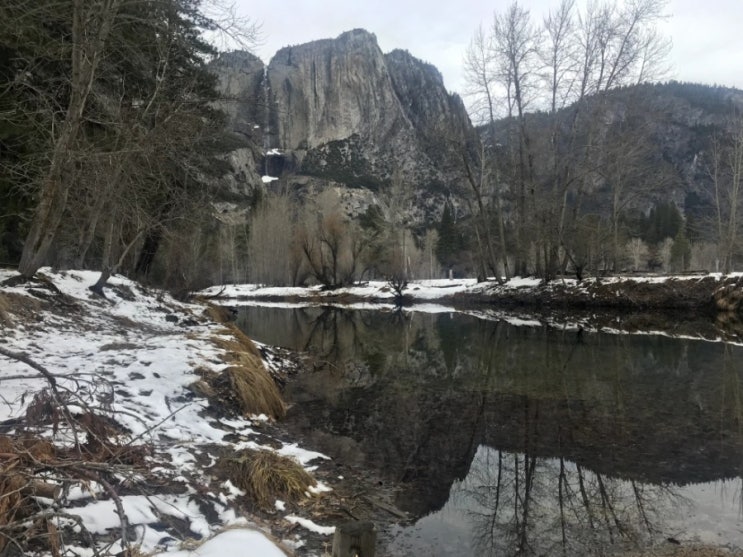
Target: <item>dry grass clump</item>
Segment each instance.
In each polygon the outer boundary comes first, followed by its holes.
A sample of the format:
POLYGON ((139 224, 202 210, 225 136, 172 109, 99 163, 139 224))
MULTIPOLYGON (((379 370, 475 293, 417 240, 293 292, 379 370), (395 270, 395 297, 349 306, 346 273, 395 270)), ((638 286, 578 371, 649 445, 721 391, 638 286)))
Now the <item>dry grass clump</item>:
POLYGON ((226 324, 233 320, 233 314, 229 309, 223 306, 212 304, 207 304, 207 306, 203 313, 210 320, 220 324, 226 324))
POLYGON ((231 337, 228 339, 218 339, 223 343, 218 345, 227 350, 246 352, 258 358, 261 358, 260 352, 254 342, 238 327, 232 323, 226 323, 224 329, 219 333, 231 337))
MULTIPOLYGON (((224 361, 232 365, 208 382, 212 389, 244 415, 264 414, 275 419, 285 416, 286 408, 277 385, 264 366, 257 348, 250 338, 233 325, 228 325, 223 332, 230 337, 218 336, 212 337, 212 342, 225 351, 224 361)), ((197 390, 206 391, 203 385, 197 390)))
POLYGON ((290 458, 282 456, 268 450, 257 450, 245 449, 233 455, 226 456, 220 460, 219 467, 236 486, 245 491, 248 497, 259 507, 266 510, 273 508, 274 500, 279 499, 294 502, 298 501, 308 491, 309 487, 316 485, 316 480, 296 461, 290 458))
POLYGON ((232 322, 233 316, 229 309, 209 303, 204 311, 204 315, 213 321, 225 326, 217 335, 211 337, 212 342, 225 352, 221 359, 230 366, 221 373, 201 372, 202 378, 189 387, 192 391, 211 400, 223 403, 244 415, 264 414, 274 419, 279 419, 285 415, 286 409, 277 384, 264 366, 260 353, 252 340, 232 322))
POLYGON ((278 419, 284 416, 287 410, 278 389, 272 377, 262 368, 253 368, 242 366, 231 366, 223 372, 228 377, 231 388, 232 394, 243 414, 249 415, 258 414, 264 414, 274 419, 278 419))

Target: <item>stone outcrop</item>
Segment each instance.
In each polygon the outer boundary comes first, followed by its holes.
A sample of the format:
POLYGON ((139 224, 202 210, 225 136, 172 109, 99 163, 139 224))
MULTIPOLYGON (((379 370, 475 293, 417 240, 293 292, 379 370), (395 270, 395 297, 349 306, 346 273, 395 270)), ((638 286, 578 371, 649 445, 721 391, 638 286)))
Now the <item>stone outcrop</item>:
MULTIPOLYGON (((216 104, 226 115, 229 129, 239 146, 231 152, 227 159, 232 171, 227 173, 220 182, 223 196, 233 202, 252 197, 256 187, 260 187, 263 162, 264 130, 267 126, 265 105, 265 66, 259 58, 247 52, 239 51, 221 54, 210 66, 216 76, 221 97, 216 104)), ((220 212, 225 212, 224 202, 220 212)))
POLYGON ((352 187, 379 190, 394 179, 402 181, 416 200, 413 204, 417 220, 427 220, 437 215, 445 194, 457 188, 464 176, 457 149, 461 148, 463 135, 474 133, 461 100, 448 94, 438 71, 405 52, 382 53, 373 34, 363 30, 353 30, 331 40, 323 40, 280 50, 269 64, 267 73, 271 91, 271 106, 277 110, 277 127, 272 146, 295 154, 299 162, 298 172, 352 187))
POLYGON ((312 149, 327 143, 357 135, 366 139, 395 140, 398 131, 396 127, 404 118, 399 101, 395 95, 390 76, 387 70, 384 56, 377 44, 375 36, 363 30, 355 30, 343 34, 336 39, 315 41, 304 45, 282 48, 271 61, 268 70, 272 94, 279 114, 276 146, 287 150, 312 149))
POLYGON ((395 50, 385 56, 395 92, 407 118, 414 128, 419 145, 434 162, 437 168, 446 177, 458 177, 462 171, 462 158, 463 150, 471 149, 476 139, 476 133, 472 126, 461 98, 455 94, 449 94, 445 88, 441 74, 433 65, 420 61, 406 51, 395 50))
MULTIPOLYGON (((352 204, 354 213, 363 212, 394 181, 404 184, 411 207, 408 223, 429 225, 438 221, 446 200, 455 204, 461 217, 468 213, 459 193, 467 189, 465 160, 476 160, 477 131, 473 128, 461 99, 447 91, 438 69, 399 49, 384 55, 373 34, 359 28, 333 38, 282 48, 266 66, 253 55, 241 51, 222 55, 213 65, 225 97, 219 104, 228 114, 230 128, 251 147, 236 156, 238 169, 229 189, 239 194, 241 183, 251 182, 261 188, 260 175, 280 176, 282 185, 301 196, 329 186, 364 191, 352 204)), ((621 127, 624 121, 641 121, 653 165, 659 178, 647 181, 651 186, 662 181, 664 185, 637 198, 631 209, 646 212, 657 202, 671 200, 685 213, 701 218, 709 209, 709 154, 711 137, 725 129, 732 106, 743 103, 742 91, 689 84, 670 83, 630 87, 585 100, 596 105, 586 112, 605 123, 605 129, 596 131, 595 138, 605 141, 611 127, 621 127)), ((549 135, 549 122, 544 113, 530 114, 526 120, 536 144, 549 135)), ((609 187, 597 182, 594 192, 598 209, 604 212, 609 187)), ((507 146, 509 125, 498 121, 498 141, 507 146)), ((574 106, 561 112, 565 127, 571 125, 574 106)))
MULTIPOLYGON (((282 48, 266 67, 254 56, 240 51, 223 55, 213 64, 225 97, 220 105, 228 115, 231 129, 261 151, 254 165, 261 173, 279 177, 299 191, 308 182, 303 176, 314 177, 313 184, 323 183, 378 193, 394 180, 402 182, 410 195, 415 222, 431 221, 438 218, 445 198, 462 186, 465 175, 462 162, 462 152, 476 135, 460 98, 447 92, 440 74, 435 68, 402 51, 383 54, 373 34, 359 28, 331 39, 282 48)), ((353 203, 354 212, 365 210, 366 203, 353 203)), ((374 194, 360 198, 373 202, 374 194)))
POLYGON ((237 51, 222 54, 212 63, 211 68, 217 77, 221 98, 217 106, 227 114, 229 128, 246 139, 260 144, 262 140, 263 129, 266 125, 265 82, 265 65, 259 58, 248 52, 237 51))

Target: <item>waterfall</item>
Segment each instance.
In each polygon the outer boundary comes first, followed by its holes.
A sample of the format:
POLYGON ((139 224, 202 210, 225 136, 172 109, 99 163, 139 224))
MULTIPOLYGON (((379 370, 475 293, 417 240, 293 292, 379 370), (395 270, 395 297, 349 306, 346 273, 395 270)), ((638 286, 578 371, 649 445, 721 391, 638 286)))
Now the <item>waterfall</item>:
POLYGON ((268 77, 268 66, 266 65, 263 70, 262 85, 263 101, 263 141, 264 163, 264 176, 268 175, 268 153, 271 147, 270 111, 270 87, 268 77))

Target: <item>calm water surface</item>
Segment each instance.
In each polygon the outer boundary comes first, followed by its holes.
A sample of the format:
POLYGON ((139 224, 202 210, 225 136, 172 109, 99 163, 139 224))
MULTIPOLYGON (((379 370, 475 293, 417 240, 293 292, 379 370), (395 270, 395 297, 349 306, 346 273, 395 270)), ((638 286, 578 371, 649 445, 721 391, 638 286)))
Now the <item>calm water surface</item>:
POLYGON ((586 332, 573 327, 519 326, 457 314, 400 313, 319 308, 285 309, 251 307, 240 310, 239 325, 258 341, 312 352, 325 364, 291 382, 286 395, 295 402, 291 417, 334 458, 355 462, 400 486, 395 504, 416 519, 410 526, 395 526, 382 534, 383 553, 391 555, 598 555, 668 538, 743 548, 741 493, 743 465, 743 348, 729 344, 670 338, 651 334, 619 335, 586 332))

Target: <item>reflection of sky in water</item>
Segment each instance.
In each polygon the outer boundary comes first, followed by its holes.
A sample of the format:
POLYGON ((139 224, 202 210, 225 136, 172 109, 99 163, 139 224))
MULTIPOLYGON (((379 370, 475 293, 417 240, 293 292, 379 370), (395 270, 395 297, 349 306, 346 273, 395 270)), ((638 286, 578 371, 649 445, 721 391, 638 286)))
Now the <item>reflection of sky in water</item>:
MULTIPOLYGON (((290 310, 254 308, 241 311, 239 323, 250 335, 263 342, 312 351, 317 360, 332 363, 311 374, 301 374, 286 386, 295 403, 293 419, 327 440, 325 452, 339 449, 330 436, 352 440, 367 465, 394 483, 402 479, 397 505, 419 519, 412 528, 395 528, 389 555, 510 555, 521 546, 526 554, 590 555, 646 541, 680 540, 743 547, 743 519, 739 512, 741 479, 711 483, 699 482, 740 476, 743 459, 743 347, 647 335, 612 335, 546 327, 522 327, 459 315, 409 315, 317 308, 290 310), (498 511, 494 516, 493 489, 499 456, 503 489, 498 511), (663 482, 698 482, 680 487, 663 482), (465 482, 451 484, 469 469, 465 482), (544 455, 536 460, 523 453, 544 455), (443 510, 423 516, 444 504, 443 510)), ((386 526, 381 538, 390 540, 386 526)))
POLYGON ((680 493, 687 499, 688 504, 675 509, 670 513, 667 521, 668 531, 678 539, 691 540, 712 544, 728 544, 738 547, 743 547, 743 515, 741 505, 741 479, 712 482, 679 488, 680 493))
POLYGON ((657 486, 599 476, 570 462, 556 459, 526 459, 524 455, 502 454, 500 475, 498 471, 498 450, 480 445, 465 479, 452 485, 449 499, 441 510, 424 517, 411 526, 394 528, 387 551, 396 555, 418 554, 436 556, 473 555, 512 555, 521 545, 530 554, 563 553, 563 531, 568 554, 590 554, 606 546, 630 547, 646 543, 658 543, 670 537, 686 542, 743 547, 743 515, 741 511, 741 479, 682 486, 657 486), (523 511, 527 482, 530 494, 526 525, 523 511), (562 501, 564 512, 560 513, 560 486, 562 486, 562 501), (497 499, 499 511, 493 514, 497 499), (530 470, 531 481, 526 482, 530 470))

